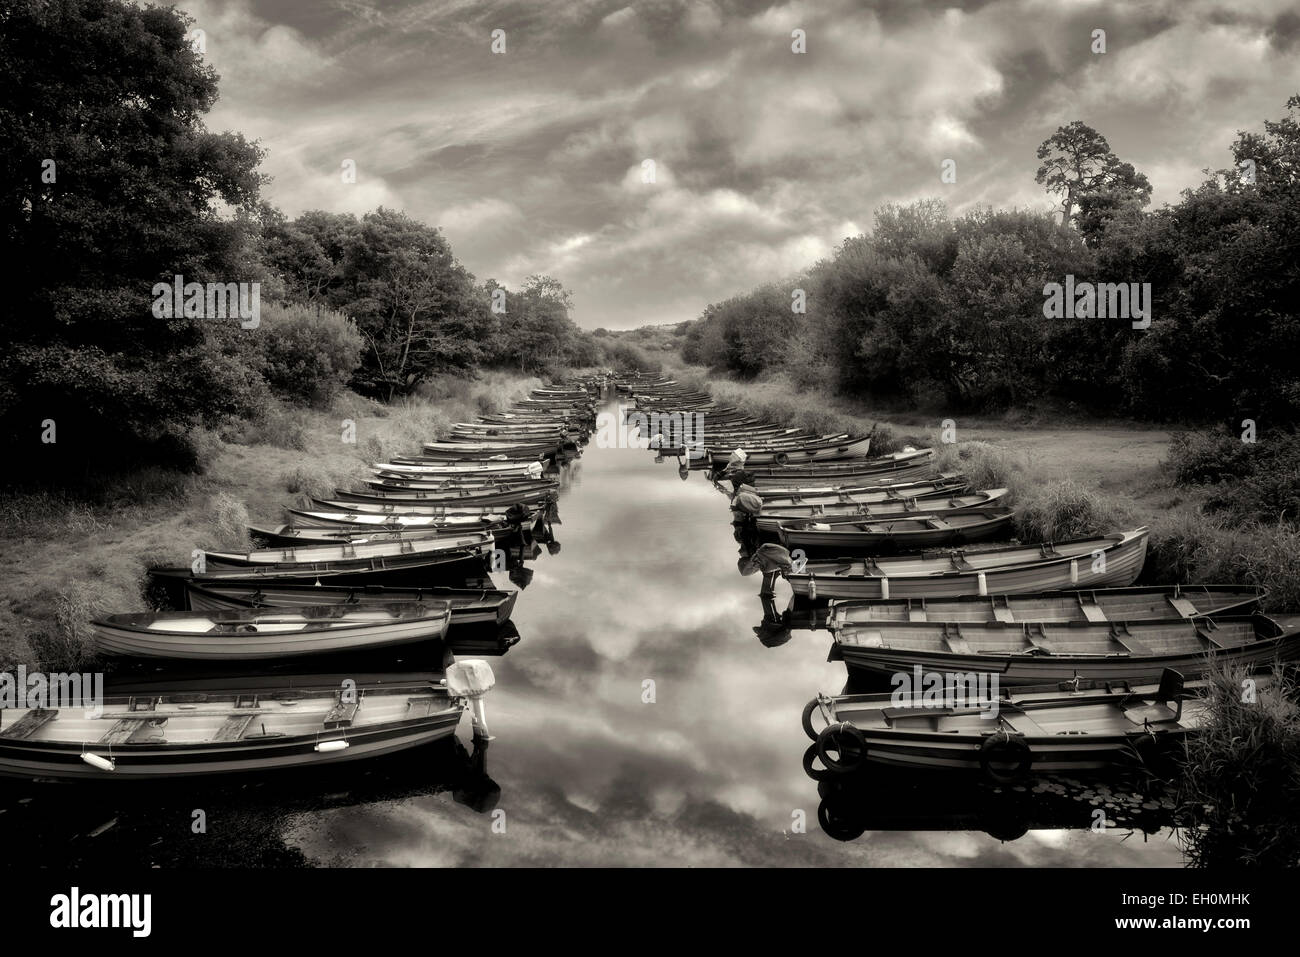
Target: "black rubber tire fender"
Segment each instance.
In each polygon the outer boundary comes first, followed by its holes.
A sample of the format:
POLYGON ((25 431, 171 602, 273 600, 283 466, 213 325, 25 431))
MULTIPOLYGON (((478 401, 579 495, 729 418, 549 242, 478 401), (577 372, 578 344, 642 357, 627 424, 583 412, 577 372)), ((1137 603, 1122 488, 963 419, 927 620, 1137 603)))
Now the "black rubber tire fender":
POLYGON ((817 745, 814 743, 809 745, 804 753, 802 761, 804 770, 808 777, 820 784, 833 779, 839 776, 825 766, 817 766, 820 759, 818 752, 817 745))
POLYGON ((982 771, 993 782, 999 784, 1010 784, 1022 779, 1028 772, 1032 764, 1033 757, 1031 749, 1022 737, 1000 732, 985 737, 980 747, 979 760, 982 771), (1010 770, 995 769, 992 764, 1014 763, 1010 770))
POLYGON ((820 732, 814 728, 812 722, 812 715, 818 711, 820 700, 819 698, 813 698, 804 707, 801 718, 802 727, 809 739, 816 743, 820 732))
POLYGON ((851 773, 861 768, 867 759, 868 747, 865 737, 859 729, 847 722, 838 722, 827 727, 818 735, 816 747, 819 756, 826 767, 835 772, 843 774, 851 773))
POLYGON ((818 822, 824 833, 838 841, 851 842, 861 837, 866 832, 866 824, 851 801, 838 794, 832 794, 820 802, 817 812, 818 822))

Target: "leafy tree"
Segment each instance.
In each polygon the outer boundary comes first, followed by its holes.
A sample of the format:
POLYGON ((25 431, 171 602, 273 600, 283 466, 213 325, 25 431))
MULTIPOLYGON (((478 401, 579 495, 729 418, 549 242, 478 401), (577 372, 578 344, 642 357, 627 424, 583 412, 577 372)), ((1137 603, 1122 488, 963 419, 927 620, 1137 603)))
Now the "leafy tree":
POLYGON ((1136 171, 1132 165, 1122 161, 1114 154, 1104 136, 1094 129, 1077 120, 1060 128, 1037 148, 1037 158, 1043 161, 1034 178, 1051 193, 1061 194, 1062 225, 1074 224, 1089 237, 1095 237, 1118 211, 1144 207, 1150 200, 1151 186, 1145 175, 1136 171))
POLYGON ((248 412, 258 379, 216 341, 218 320, 153 317, 153 285, 181 273, 187 281, 244 281, 250 231, 248 218, 221 213, 222 208, 254 212, 261 184, 259 148, 236 133, 209 133, 201 122, 217 96, 217 77, 186 40, 187 20, 173 9, 139 6, 119 0, 11 0, 0 14, 0 224, 0 255, 22 282, 13 286, 0 326, 8 348, 0 359, 0 435, 27 448, 39 439, 43 419, 55 419, 57 443, 44 446, 35 464, 67 468, 72 458, 101 469, 150 448, 175 452, 189 429, 225 414, 248 412))
MULTIPOLYGON (((515 294, 506 290, 506 312, 495 317, 498 321, 495 343, 495 360, 531 372, 539 372, 566 364, 576 349, 584 354, 577 358, 591 358, 595 353, 578 345, 579 330, 569 317, 571 295, 558 280, 548 276, 533 275, 526 278, 521 290, 515 294)), ((497 288, 494 280, 491 288, 497 288)))

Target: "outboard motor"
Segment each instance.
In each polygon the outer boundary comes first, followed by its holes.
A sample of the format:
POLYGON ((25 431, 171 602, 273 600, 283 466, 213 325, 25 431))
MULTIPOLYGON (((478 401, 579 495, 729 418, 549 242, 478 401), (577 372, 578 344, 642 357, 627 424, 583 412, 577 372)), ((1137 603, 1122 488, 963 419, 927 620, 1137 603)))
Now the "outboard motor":
POLYGON ((484 697, 495 685, 495 677, 489 664, 485 661, 477 659, 466 659, 455 662, 448 667, 443 682, 451 695, 467 699, 470 705, 471 719, 475 737, 487 740, 492 740, 486 721, 484 697))
POLYGON ((741 485, 737 490, 731 501, 732 509, 738 511, 751 518, 757 516, 761 511, 763 502, 760 494, 757 489, 749 485, 741 485))

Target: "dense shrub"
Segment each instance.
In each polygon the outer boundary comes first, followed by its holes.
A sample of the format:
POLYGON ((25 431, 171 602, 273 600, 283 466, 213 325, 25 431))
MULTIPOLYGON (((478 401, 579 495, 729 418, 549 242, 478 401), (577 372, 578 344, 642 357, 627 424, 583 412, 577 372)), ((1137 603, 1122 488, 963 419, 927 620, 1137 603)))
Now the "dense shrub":
POLYGON ((1163 518, 1152 526, 1147 560, 1142 575, 1142 581, 1153 583, 1183 582, 1197 584, 1244 584, 1264 587, 1269 593, 1263 607, 1276 611, 1292 611, 1300 606, 1300 530, 1289 524, 1254 524, 1230 528, 1213 518, 1186 508, 1163 518))
POLYGON ((1269 434, 1252 443, 1242 441, 1239 434, 1223 431, 1177 433, 1172 437, 1167 465, 1175 481, 1181 485, 1206 485, 1205 509, 1232 521, 1267 523, 1281 521, 1300 522, 1300 434, 1288 431, 1269 434))
POLYGON ((662 361, 653 357, 637 345, 619 340, 611 341, 606 339, 601 342, 603 349, 603 364, 620 373, 631 373, 639 371, 646 373, 660 373, 662 369, 662 361))
POLYGON ((363 343, 355 324, 341 313, 329 309, 300 305, 272 306, 262 310, 261 325, 255 333, 260 339, 262 375, 273 390, 287 397, 323 407, 345 387, 360 363, 363 343))

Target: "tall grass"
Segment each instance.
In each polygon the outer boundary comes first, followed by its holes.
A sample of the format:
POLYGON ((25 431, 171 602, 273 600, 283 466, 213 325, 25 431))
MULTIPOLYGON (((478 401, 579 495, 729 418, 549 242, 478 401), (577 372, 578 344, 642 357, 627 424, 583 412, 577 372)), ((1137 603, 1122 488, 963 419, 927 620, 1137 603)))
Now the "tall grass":
POLYGON ((353 473, 340 474, 311 462, 305 462, 281 474, 280 480, 286 492, 294 493, 293 506, 300 508, 312 508, 314 504, 311 500, 315 498, 331 499, 335 497, 335 490, 353 484, 362 474, 360 467, 353 473))
POLYGON ((1049 479, 1042 468, 1029 459, 987 442, 971 441, 938 445, 934 466, 938 472, 963 472, 974 489, 1008 488, 1004 503, 1016 509, 1015 525, 1018 538, 1031 542, 1061 541, 1107 534, 1132 524, 1132 517, 1125 508, 1097 489, 1074 479, 1049 479))
POLYGON ((1126 510, 1100 491, 1072 479, 1063 479, 1035 484, 1022 491, 1016 518, 1016 526, 1021 537, 1033 541, 1059 541, 1103 535, 1131 526, 1134 522, 1126 510))
POLYGON ((249 550, 251 546, 248 529, 249 517, 247 508, 243 502, 224 492, 219 492, 211 500, 206 510, 204 522, 198 536, 198 546, 207 550, 241 552, 249 550))
POLYGON ((1253 689, 1245 687, 1249 677, 1243 669, 1221 667, 1212 671, 1206 700, 1209 710, 1198 735, 1189 737, 1178 794, 1180 806, 1197 824, 1186 833, 1185 849, 1193 866, 1294 867, 1300 865, 1300 819, 1295 812, 1295 799, 1300 790, 1300 709, 1296 703, 1296 684, 1285 678, 1275 678, 1271 687, 1258 678, 1253 689))
POLYGON ((1244 584, 1265 587, 1269 593, 1264 603, 1265 610, 1288 611, 1300 608, 1300 529, 1287 523, 1249 524, 1239 527, 1228 527, 1214 517, 1204 515, 1186 506, 1156 521, 1153 525, 1143 580, 1155 582, 1181 582, 1203 584, 1244 584))
POLYGON ((91 620, 118 610, 114 606, 119 597, 111 586, 101 582, 75 582, 50 597, 53 613, 45 628, 28 634, 27 641, 39 669, 46 672, 61 672, 89 670, 99 661, 90 626, 91 620))
POLYGON ((975 489, 1006 488, 1010 489, 1009 498, 1020 499, 1027 487, 1040 478, 1027 462, 1005 449, 983 441, 969 441, 956 443, 937 443, 933 461, 936 472, 962 472, 975 489))

